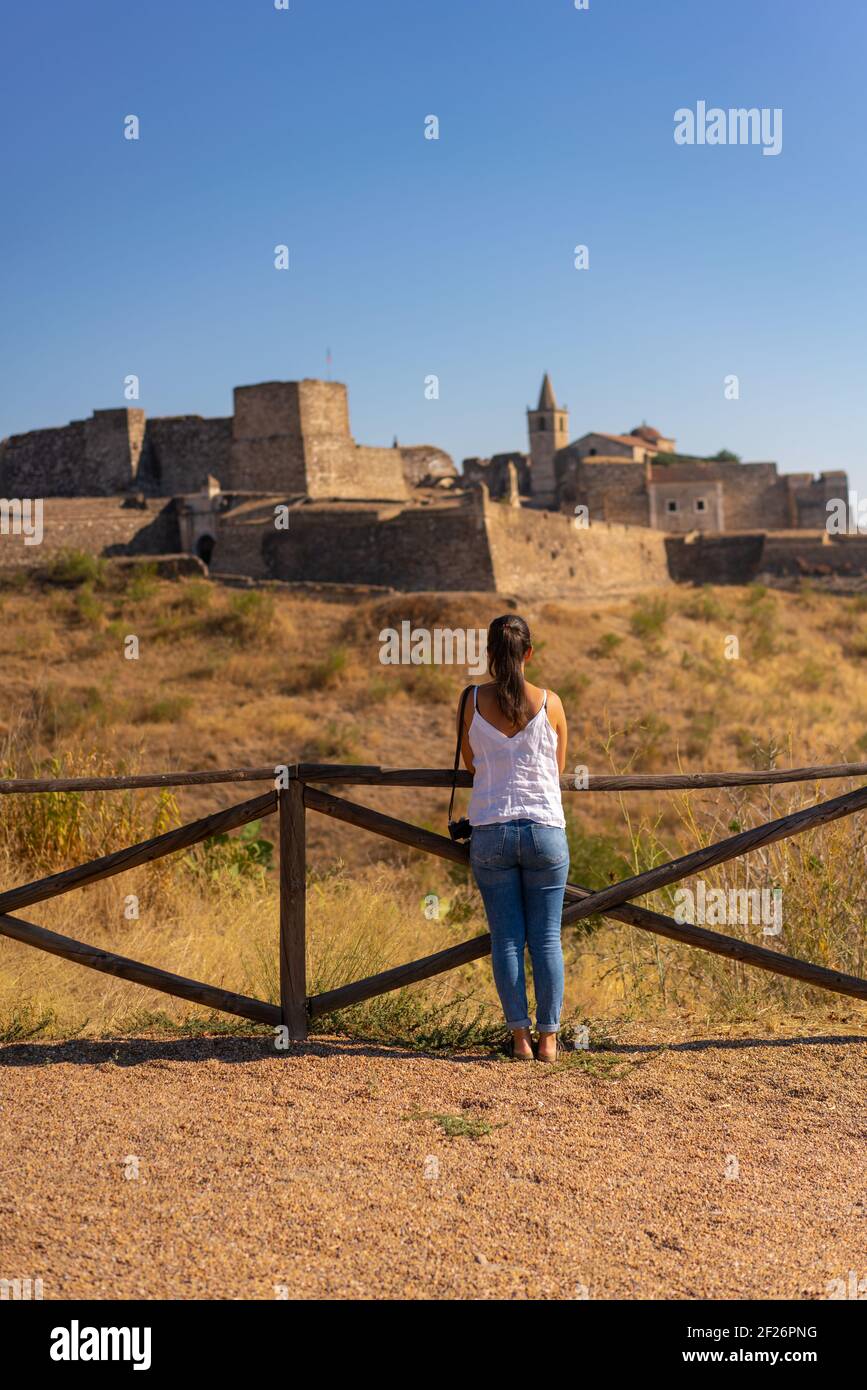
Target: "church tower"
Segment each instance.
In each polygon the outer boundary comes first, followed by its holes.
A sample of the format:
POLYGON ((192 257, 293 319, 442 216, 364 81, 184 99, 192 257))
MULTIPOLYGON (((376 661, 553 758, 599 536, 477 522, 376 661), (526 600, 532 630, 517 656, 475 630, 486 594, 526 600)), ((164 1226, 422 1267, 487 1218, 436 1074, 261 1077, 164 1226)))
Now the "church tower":
POLYGON ((527 410, 530 451, 530 467, 531 491, 534 499, 542 503, 551 503, 555 502, 556 482, 554 464, 554 457, 557 451, 568 444, 569 417, 567 408, 558 406, 547 371, 544 375, 537 408, 527 410))

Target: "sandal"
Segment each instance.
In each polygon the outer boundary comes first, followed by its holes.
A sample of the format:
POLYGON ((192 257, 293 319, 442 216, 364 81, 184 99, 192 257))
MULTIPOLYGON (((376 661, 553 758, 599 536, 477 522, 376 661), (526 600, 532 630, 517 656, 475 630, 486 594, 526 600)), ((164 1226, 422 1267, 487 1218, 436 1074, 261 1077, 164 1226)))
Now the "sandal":
POLYGON ((554 1057, 543 1057, 539 1055, 537 1042, 536 1056, 536 1060, 545 1064, 552 1064, 560 1060, 561 1054, 561 1048, 559 1035, 555 1035, 555 1053, 554 1057))
POLYGON ((510 1040, 507 1054, 510 1061, 517 1062, 525 1062, 523 1063, 533 1062, 535 1058, 532 1052, 529 1056, 520 1056, 515 1053, 515 1038, 510 1036, 510 1040))

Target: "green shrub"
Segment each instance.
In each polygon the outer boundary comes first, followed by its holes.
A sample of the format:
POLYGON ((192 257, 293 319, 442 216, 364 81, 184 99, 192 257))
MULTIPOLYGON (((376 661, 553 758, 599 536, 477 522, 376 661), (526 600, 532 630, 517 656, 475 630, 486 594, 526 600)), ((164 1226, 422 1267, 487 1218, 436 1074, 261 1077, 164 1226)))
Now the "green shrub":
MULTIPOLYGON (((181 823, 172 791, 164 789, 154 793, 127 791, 82 792, 64 791, 4 797, 3 816, 0 820, 0 842, 10 858, 37 871, 48 872, 69 867, 123 847, 156 836, 181 823)), ((99 756, 83 757, 69 755, 36 762, 31 760, 31 766, 7 765, 3 776, 52 778, 121 775, 126 769, 99 756)))
POLYGON ((601 636, 596 644, 590 649, 589 654, 595 658, 601 658, 610 657, 613 653, 623 642, 623 637, 613 632, 607 632, 601 636))
POLYGON ((33 1038, 51 1028, 56 1023, 56 1013, 54 1009, 42 1009, 35 1006, 31 1000, 25 999, 17 1004, 0 1022, 0 1042, 19 1042, 33 1038))
POLYGON ((182 639, 190 633, 190 623, 184 617, 181 611, 175 608, 160 610, 153 625, 150 635, 150 640, 154 642, 170 642, 182 639))
POLYGON ((808 658, 799 665, 797 683, 800 688, 810 691, 815 691, 821 688, 825 683, 827 673, 821 664, 812 658, 808 658))
POLYGON ((0 591, 11 592, 19 592, 29 587, 33 578, 32 573, 25 569, 0 569, 0 591))
POLYGON ((359 730, 354 726, 342 728, 335 720, 328 720, 307 743, 304 753, 310 755, 303 760, 330 762, 345 762, 354 760, 359 754, 359 730))
POLYGON ((150 562, 145 562, 131 567, 131 572, 125 588, 126 597, 133 602, 143 601, 153 596, 157 588, 158 580, 156 563, 150 562))
POLYGON ((371 676, 359 694, 359 700, 362 705, 376 705, 386 702, 394 692, 396 687, 391 685, 383 676, 377 674, 371 676))
POLYGON ((212 621, 214 629, 238 644, 252 644, 265 641, 271 635, 275 618, 275 608, 273 595, 254 589, 233 593, 229 602, 228 612, 212 621))
POLYGON ((137 709, 136 718, 137 722, 148 723, 175 723, 180 722, 192 703, 192 697, 184 695, 168 695, 143 704, 137 709))
POLYGON ((422 664, 417 666, 413 665, 400 668, 400 683, 403 689, 423 703, 439 704, 449 699, 453 693, 452 678, 442 667, 431 664, 422 664))
POLYGON ((649 767, 658 756, 664 744, 665 737, 670 731, 670 725, 652 710, 632 727, 632 731, 637 737, 637 745, 634 765, 636 769, 649 767))
POLYGON ((210 881, 240 885, 242 881, 254 880, 261 883, 272 866, 274 843, 260 835, 261 819, 247 824, 234 836, 224 832, 210 837, 193 848, 183 861, 185 868, 195 876, 210 881))
POLYGON ((92 583, 86 582, 79 587, 75 595, 75 610, 80 623, 96 627, 101 624, 103 617, 103 608, 101 603, 94 592, 92 583))
POLYGON ((700 757, 707 753, 713 733, 717 724, 717 718, 714 710, 701 710, 694 713, 689 727, 686 748, 687 756, 700 757))
POLYGON ((349 658, 345 647, 339 646, 332 649, 324 660, 314 665, 307 671, 306 688, 312 690, 320 690, 333 687, 338 683, 341 675, 345 670, 349 658))
POLYGON ((656 640, 664 627, 669 615, 668 603, 661 596, 651 598, 640 598, 636 601, 630 617, 630 630, 634 636, 644 641, 656 640))
POLYGON ((547 642, 543 640, 534 640, 533 645, 532 655, 526 664, 526 669, 534 671, 533 682, 538 683, 541 679, 539 672, 539 663, 544 654, 547 647, 547 642))
POLYGON ((749 638, 748 649, 751 656, 758 658, 774 655, 777 651, 777 601, 763 585, 751 584, 748 589, 744 604, 744 609, 749 638))
POLYGON ((646 668, 644 662, 636 658, 628 661, 624 661, 619 664, 618 671, 619 678, 625 685, 629 685, 635 677, 643 673, 646 668))
POLYGON ((49 684, 33 696, 33 709, 36 723, 49 743, 73 733, 86 726, 102 727, 110 723, 115 711, 99 686, 89 686, 82 689, 71 689, 49 684))
POLYGON ((476 1139, 483 1137, 491 1133, 494 1128, 503 1128, 505 1121, 494 1125, 484 1119, 465 1114, 440 1113, 415 1110, 404 1115, 404 1120, 430 1120, 437 1124, 446 1138, 462 1137, 476 1139))
MULTIPOLYGON (((628 857, 617 841, 605 835, 586 832, 577 821, 572 807, 567 804, 564 811, 566 822, 566 832, 570 855, 569 881, 596 891, 629 876, 632 870, 628 857)), ((598 926, 599 918, 590 918, 583 921, 598 926)))
POLYGON ((723 609, 721 604, 710 586, 706 585, 684 605, 683 610, 684 615, 693 620, 709 622, 720 619, 723 615, 723 609))
POLYGON ((581 672, 577 674, 566 676, 563 680, 557 683, 556 692, 560 697, 564 707, 574 709, 579 705, 584 692, 590 684, 590 678, 581 672))
POLYGON ((104 559, 80 550, 65 549, 52 556, 41 575, 48 583, 73 587, 85 584, 95 585, 104 581, 106 568, 104 559))
POLYGON ((754 607, 759 604, 770 595, 767 586, 757 582, 751 582, 747 587, 744 603, 749 607, 754 607))
POLYGON ((191 614, 198 614, 209 608, 213 598, 213 587, 205 581, 200 579, 194 579, 185 582, 175 600, 175 607, 181 611, 191 614))

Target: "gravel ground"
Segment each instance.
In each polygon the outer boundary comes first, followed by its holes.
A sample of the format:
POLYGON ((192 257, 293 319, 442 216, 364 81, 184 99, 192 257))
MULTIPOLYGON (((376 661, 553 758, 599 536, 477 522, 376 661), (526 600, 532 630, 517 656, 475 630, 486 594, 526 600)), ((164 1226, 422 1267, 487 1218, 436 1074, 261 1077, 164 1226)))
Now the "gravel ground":
POLYGON ((266 1038, 157 1039, 9 1045, 0 1050, 0 1278, 43 1278, 44 1298, 670 1298, 828 1298, 830 1281, 867 1278, 867 1115, 864 1093, 867 1036, 779 1036, 685 1037, 634 1024, 615 1046, 568 1056, 555 1068, 468 1055, 434 1057, 328 1037, 277 1055, 266 1038))

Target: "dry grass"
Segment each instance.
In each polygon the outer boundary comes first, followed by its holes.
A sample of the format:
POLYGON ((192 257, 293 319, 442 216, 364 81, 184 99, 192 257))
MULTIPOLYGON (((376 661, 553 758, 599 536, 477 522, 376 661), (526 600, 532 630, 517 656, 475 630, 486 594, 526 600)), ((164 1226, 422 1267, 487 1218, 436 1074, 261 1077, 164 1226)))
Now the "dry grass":
MULTIPOLYGON (((7 583, 1 595, 5 764, 24 776, 35 766, 177 768, 264 765, 303 759, 445 766, 451 761, 453 706, 467 673, 456 668, 405 668, 380 665, 378 632, 401 621, 483 628, 505 603, 489 595, 410 595, 353 604, 138 576, 125 583, 108 569, 68 565, 59 584, 7 583), (129 636, 138 637, 138 660, 123 655, 129 636)), ((748 589, 674 590, 653 601, 521 605, 537 640, 532 678, 561 692, 570 722, 570 760, 596 771, 731 768, 858 759, 867 750, 867 610, 859 598, 770 592, 748 589)), ((170 969, 268 998, 275 997, 276 890, 269 874, 218 883, 165 865, 141 870, 33 910, 38 922, 170 969), (124 916, 129 894, 140 897, 138 920, 124 916)), ((312 968, 318 989, 431 950, 484 929, 479 904, 460 872, 321 817, 310 816, 312 968), (429 921, 420 905, 428 892, 451 904, 449 916, 429 921)), ((568 1012, 576 1018, 636 1016, 674 1008, 695 1019, 823 1009, 841 1017, 861 1008, 628 929, 611 925, 567 937, 568 1012)), ((593 886, 718 837, 844 787, 829 784, 755 796, 576 796, 568 799, 574 879, 593 886)), ((196 788, 162 799, 149 796, 3 801, 0 833, 4 883, 80 861, 241 798, 237 788, 196 788)), ((857 822, 847 821, 750 860, 749 872, 786 885, 783 950, 864 974, 864 847, 857 822)), ((204 1013, 0 941, 0 1005, 8 1036, 44 1024, 48 1032, 126 1030, 148 1017, 173 1027, 202 1027, 204 1013)), ((356 1032, 441 1044, 491 1037, 493 998, 486 961, 439 981, 361 1008, 340 1023, 356 1032)), ((346 793, 416 823, 444 829, 445 798, 434 791, 370 789, 346 793)), ((707 881, 742 887, 736 867, 707 881)))
MULTIPOLYGON (((402 622, 484 627, 504 602, 488 595, 409 595, 354 604, 321 602, 280 593, 225 590, 201 581, 139 581, 58 588, 8 587, 2 595, 3 731, 24 720, 41 755, 103 744, 145 750, 149 764, 211 764, 224 747, 266 763, 290 732, 301 756, 316 737, 309 722, 349 732, 365 749, 390 747, 394 763, 416 751, 417 716, 424 720, 426 755, 440 763, 451 741, 449 707, 467 677, 460 669, 381 666, 377 632, 402 622), (124 659, 124 638, 139 637, 139 659, 124 659)), ((768 592, 754 585, 746 589, 676 590, 651 600, 523 605, 536 637, 534 678, 561 691, 570 717, 573 751, 596 765, 608 763, 610 735, 618 763, 643 768, 752 765, 755 743, 801 759, 857 757, 867 739, 867 683, 864 678, 867 614, 859 598, 768 592), (739 642, 739 659, 726 660, 727 639, 739 642)))

